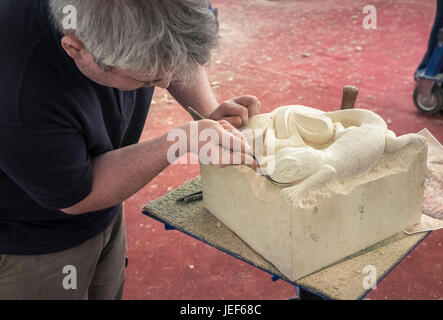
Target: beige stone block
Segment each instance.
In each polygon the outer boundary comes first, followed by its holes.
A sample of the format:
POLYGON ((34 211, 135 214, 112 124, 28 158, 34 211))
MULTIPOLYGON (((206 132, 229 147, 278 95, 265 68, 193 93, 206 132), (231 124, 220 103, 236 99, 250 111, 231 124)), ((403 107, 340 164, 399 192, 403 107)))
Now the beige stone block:
POLYGON ((219 169, 206 165, 201 165, 201 173, 204 196, 204 206, 251 247, 269 261, 287 277, 294 281, 389 237, 420 221, 424 188, 427 148, 425 143, 408 145, 397 152, 385 153, 375 167, 364 174, 332 180, 307 192, 297 204, 288 202, 280 191, 280 187, 272 185, 264 178, 256 174, 252 169, 242 166, 219 169))

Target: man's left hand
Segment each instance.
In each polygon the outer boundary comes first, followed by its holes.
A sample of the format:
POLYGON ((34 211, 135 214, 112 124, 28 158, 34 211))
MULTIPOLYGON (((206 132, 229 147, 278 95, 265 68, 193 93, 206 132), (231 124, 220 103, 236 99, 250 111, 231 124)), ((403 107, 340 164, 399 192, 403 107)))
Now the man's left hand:
POLYGON ((228 100, 224 102, 208 115, 208 118, 217 121, 221 120, 225 120, 237 128, 241 127, 247 124, 249 118, 259 113, 260 109, 260 103, 258 99, 254 96, 248 95, 242 95, 244 96, 235 97, 228 100))

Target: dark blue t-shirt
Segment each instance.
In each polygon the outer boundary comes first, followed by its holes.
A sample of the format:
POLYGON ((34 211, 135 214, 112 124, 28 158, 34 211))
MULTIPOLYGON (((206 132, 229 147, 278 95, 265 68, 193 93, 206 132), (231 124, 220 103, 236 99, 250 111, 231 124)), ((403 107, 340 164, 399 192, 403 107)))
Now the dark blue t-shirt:
POLYGON ((72 206, 84 199, 91 191, 93 173, 90 160, 101 154, 129 145, 137 143, 141 135, 155 88, 146 88, 125 92, 96 84, 83 75, 60 46, 61 33, 57 32, 50 21, 47 0, 0 0, 0 230, 0 253, 21 255, 50 253, 74 247, 103 231, 111 223, 118 207, 73 216, 64 213, 59 210, 72 206))

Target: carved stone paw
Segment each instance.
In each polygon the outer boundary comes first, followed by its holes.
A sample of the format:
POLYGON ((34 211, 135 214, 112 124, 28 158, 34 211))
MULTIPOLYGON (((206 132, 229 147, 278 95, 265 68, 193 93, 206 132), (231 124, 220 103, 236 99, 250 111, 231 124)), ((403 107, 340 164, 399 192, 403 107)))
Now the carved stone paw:
POLYGON ((298 185, 290 187, 289 187, 282 190, 281 193, 285 199, 285 200, 289 202, 289 204, 296 205, 302 198, 302 193, 303 193, 301 189, 298 185))

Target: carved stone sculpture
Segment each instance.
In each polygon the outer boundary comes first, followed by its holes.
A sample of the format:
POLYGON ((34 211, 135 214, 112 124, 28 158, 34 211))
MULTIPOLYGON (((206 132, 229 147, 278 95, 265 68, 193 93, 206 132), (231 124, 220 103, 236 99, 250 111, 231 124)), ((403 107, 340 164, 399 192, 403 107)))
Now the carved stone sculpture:
MULTIPOLYGON (((341 179, 345 177, 360 175, 373 168, 380 160, 385 152, 395 152, 410 144, 425 144, 424 138, 412 133, 397 138, 395 133, 387 129, 387 125, 383 119, 373 112, 365 109, 350 109, 326 113, 312 108, 297 106, 285 106, 276 109, 274 122, 276 138, 273 133, 266 134, 266 146, 271 145, 273 139, 280 148, 273 159, 275 168, 271 176, 274 180, 285 183, 300 182, 289 188, 282 190, 283 194, 295 204, 299 200, 303 193, 318 185, 323 184, 333 179, 341 179), (287 147, 281 148, 282 144, 287 147)), ((268 128, 264 131, 274 132, 268 128)))
POLYGON ((417 134, 409 134, 398 137, 388 129, 385 121, 374 112, 363 109, 352 109, 328 112, 302 106, 283 106, 270 113, 254 117, 243 131, 254 148, 254 152, 273 179, 280 182, 291 183, 291 187, 283 188, 271 184, 263 177, 245 166, 216 169, 206 165, 201 167, 205 207, 292 280, 295 280, 353 253, 388 237, 420 221, 427 148, 425 140, 417 134))

